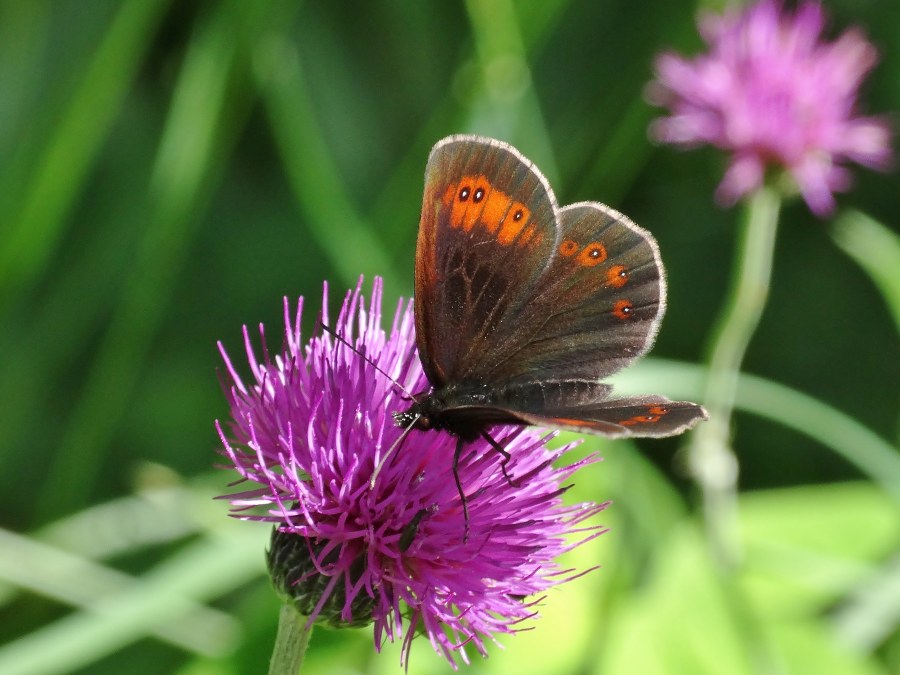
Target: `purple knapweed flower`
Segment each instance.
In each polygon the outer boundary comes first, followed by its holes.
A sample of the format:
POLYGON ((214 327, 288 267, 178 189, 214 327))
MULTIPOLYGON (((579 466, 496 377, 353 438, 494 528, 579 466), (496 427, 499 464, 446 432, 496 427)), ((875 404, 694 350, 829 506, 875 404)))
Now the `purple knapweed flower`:
POLYGON ((403 661, 407 660, 411 638, 423 631, 435 649, 455 665, 455 655, 468 662, 463 645, 470 644, 485 656, 485 640, 518 630, 520 622, 536 614, 537 594, 579 574, 561 568, 554 560, 565 551, 602 533, 602 527, 583 523, 606 504, 562 504, 563 483, 579 466, 598 459, 594 456, 558 469, 552 465, 571 445, 552 451, 545 447, 547 435, 528 429, 495 428, 493 433, 512 455, 507 469, 513 480, 504 478, 498 453, 481 440, 467 445, 457 469, 469 503, 469 537, 465 538, 461 501, 451 473, 455 439, 446 433, 411 431, 380 468, 373 486, 372 473, 401 435, 390 413, 410 406, 405 391, 416 393, 429 389, 416 352, 411 305, 400 301, 389 336, 381 327, 381 282, 376 278, 371 301, 366 308, 360 286, 348 294, 334 324, 327 319, 327 286, 321 321, 343 340, 320 330, 304 346, 300 334, 302 298, 294 314, 285 299, 283 352, 271 358, 261 325, 262 361, 255 355, 246 326, 243 335, 254 381, 245 384, 223 348, 232 421, 227 432, 217 423, 226 456, 253 489, 229 496, 237 517, 276 523, 268 564, 276 588, 311 619, 337 625, 374 625, 376 649, 387 639, 404 638, 403 661))
POLYGON ((651 102, 668 107, 672 115, 653 122, 650 136, 663 142, 688 146, 710 144, 732 153, 729 167, 716 195, 720 203, 731 204, 762 185, 767 167, 786 170, 812 211, 822 217, 834 208, 833 192, 849 188, 850 175, 844 164, 851 161, 876 169, 886 169, 890 159, 890 132, 884 120, 857 114, 858 87, 877 61, 877 52, 858 29, 852 27, 831 43, 822 38, 826 15, 818 2, 802 0, 794 12, 787 11, 780 0, 763 0, 739 12, 704 16, 699 29, 710 51, 693 59, 667 52, 656 61, 657 79, 647 90, 651 102))

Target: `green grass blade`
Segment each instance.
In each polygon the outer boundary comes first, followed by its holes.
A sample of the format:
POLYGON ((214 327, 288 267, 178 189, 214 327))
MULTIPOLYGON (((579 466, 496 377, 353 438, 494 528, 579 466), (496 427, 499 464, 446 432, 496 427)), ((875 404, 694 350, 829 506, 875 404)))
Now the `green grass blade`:
POLYGON ((119 305, 107 329, 81 395, 76 402, 43 489, 38 518, 46 519, 84 505, 93 489, 112 438, 140 373, 141 363, 168 305, 176 280, 199 222, 198 213, 221 166, 221 158, 233 144, 248 108, 246 99, 229 100, 229 93, 235 91, 234 73, 247 70, 248 44, 267 26, 264 4, 223 4, 211 20, 203 24, 185 60, 154 167, 149 193, 148 219, 138 258, 126 280, 119 305))
POLYGON ((10 227, 0 240, 0 306, 7 304, 16 290, 31 283, 40 275, 59 244, 68 211, 77 198, 91 167, 122 104, 169 0, 135 0, 122 4, 109 30, 97 50, 63 115, 48 141, 18 208, 13 207, 10 227))
MULTIPOLYGON (((785 386, 749 374, 740 374, 736 402, 738 408, 767 418, 815 439, 859 469, 900 503, 900 453, 888 442, 849 416, 812 397, 785 386)), ((616 389, 624 393, 645 393, 649 391, 661 391, 677 398, 695 398, 703 394, 705 369, 699 366, 656 359, 648 359, 615 378, 616 389)))
POLYGON ((361 274, 383 276, 389 288, 400 282, 394 275, 390 255, 359 214, 351 199, 316 118, 298 54, 284 35, 274 34, 262 42, 256 56, 256 78, 295 198, 318 245, 325 251, 340 280, 337 286, 353 287, 361 274))
POLYGON ((262 574, 264 569, 263 551, 268 533, 266 527, 252 528, 243 523, 233 523, 216 535, 199 541, 169 558, 122 591, 97 600, 88 612, 73 614, 35 631, 0 649, 0 671, 6 675, 34 675, 51 672, 72 672, 151 634, 161 625, 172 621, 194 607, 194 603, 212 599, 241 585, 262 574))
POLYGON ((857 211, 849 211, 842 214, 836 221, 831 233, 837 244, 860 265, 869 276, 881 293, 894 319, 896 325, 900 330, 900 237, 882 224, 870 217, 857 211))
MULTIPOLYGON (((96 606, 115 596, 135 592, 143 584, 141 580, 66 551, 8 531, 0 529, 0 578, 21 588, 84 611, 93 611, 96 606)), ((154 637, 191 652, 212 656, 226 653, 240 630, 231 617, 219 611, 204 607, 187 598, 178 600, 181 616, 148 628, 154 637)))

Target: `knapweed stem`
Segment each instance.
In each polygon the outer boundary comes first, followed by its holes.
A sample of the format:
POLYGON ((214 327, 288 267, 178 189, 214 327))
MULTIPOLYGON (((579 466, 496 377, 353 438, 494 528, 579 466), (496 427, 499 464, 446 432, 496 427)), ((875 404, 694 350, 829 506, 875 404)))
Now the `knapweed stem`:
POLYGON ((296 675, 300 672, 303 660, 312 630, 312 625, 308 623, 308 617, 298 612, 291 601, 283 604, 280 612, 277 636, 270 663, 269 675, 296 675))
POLYGON ((767 298, 770 285, 774 246, 781 197, 773 188, 765 186, 755 191, 748 200, 737 250, 740 261, 710 349, 708 377, 704 402, 709 414, 709 421, 694 432, 689 451, 689 467, 702 492, 704 517, 710 542, 716 561, 726 569, 731 569, 739 563, 741 557, 737 526, 736 495, 738 460, 731 446, 731 421, 740 369, 747 348, 761 317, 767 298))

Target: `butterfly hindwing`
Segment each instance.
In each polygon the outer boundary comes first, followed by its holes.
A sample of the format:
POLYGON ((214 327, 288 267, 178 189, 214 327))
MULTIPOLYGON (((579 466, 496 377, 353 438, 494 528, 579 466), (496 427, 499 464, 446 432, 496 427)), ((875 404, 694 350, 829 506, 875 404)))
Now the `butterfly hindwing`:
POLYGON ((651 235, 615 210, 597 202, 584 202, 565 207, 558 212, 559 234, 551 259, 516 316, 500 323, 495 333, 492 348, 483 352, 477 368, 488 380, 507 383, 551 379, 598 379, 616 372, 650 349, 665 308, 665 286, 662 265, 655 240, 651 235))
POLYGON ((555 427, 613 437, 665 437, 679 434, 693 427, 697 422, 707 419, 707 414, 703 407, 691 402, 670 400, 661 396, 649 395, 623 399, 600 401, 594 404, 575 404, 556 409, 548 408, 537 412, 507 411, 514 417, 525 423, 540 426, 555 427))
POLYGON ((548 263, 557 242, 556 201, 543 175, 514 148, 498 141, 467 136, 453 136, 434 146, 426 170, 425 191, 417 246, 415 312, 419 353, 430 382, 436 387, 465 379, 475 366, 480 355, 496 346, 495 332, 503 317, 517 314, 548 263))

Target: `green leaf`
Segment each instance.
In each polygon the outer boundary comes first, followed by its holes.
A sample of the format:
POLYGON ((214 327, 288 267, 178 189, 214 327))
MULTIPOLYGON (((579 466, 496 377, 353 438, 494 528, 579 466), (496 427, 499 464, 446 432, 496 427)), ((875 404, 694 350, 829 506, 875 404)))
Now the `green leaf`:
POLYGON ((900 516, 893 501, 869 483, 859 483, 805 486, 747 494, 741 498, 741 522, 747 557, 742 583, 752 602, 778 618, 815 615, 839 601, 860 584, 866 583, 877 570, 881 560, 896 548, 900 516))
POLYGON ((665 541, 659 541, 653 573, 646 586, 638 590, 630 603, 614 616, 605 652, 598 655, 592 673, 599 675, 669 675, 681 673, 717 675, 723 673, 739 675, 752 673, 744 645, 744 638, 728 607, 728 601, 707 554, 702 537, 692 525, 684 523, 665 541))
POLYGON ((830 632, 822 624, 806 621, 798 622, 771 622, 766 624, 767 632, 782 654, 784 666, 783 670, 787 673, 814 673, 818 675, 887 675, 887 671, 874 661, 850 650, 838 643, 830 632))

